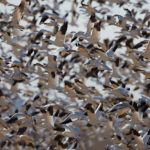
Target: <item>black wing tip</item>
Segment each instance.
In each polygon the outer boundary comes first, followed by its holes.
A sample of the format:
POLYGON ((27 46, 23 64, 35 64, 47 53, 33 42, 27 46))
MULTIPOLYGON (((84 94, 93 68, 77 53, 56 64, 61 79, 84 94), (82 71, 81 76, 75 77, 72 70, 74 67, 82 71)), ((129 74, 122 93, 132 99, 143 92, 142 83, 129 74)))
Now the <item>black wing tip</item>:
POLYGON ((68 26, 68 21, 65 21, 63 25, 61 26, 60 30, 62 34, 66 34, 66 33, 68 26))

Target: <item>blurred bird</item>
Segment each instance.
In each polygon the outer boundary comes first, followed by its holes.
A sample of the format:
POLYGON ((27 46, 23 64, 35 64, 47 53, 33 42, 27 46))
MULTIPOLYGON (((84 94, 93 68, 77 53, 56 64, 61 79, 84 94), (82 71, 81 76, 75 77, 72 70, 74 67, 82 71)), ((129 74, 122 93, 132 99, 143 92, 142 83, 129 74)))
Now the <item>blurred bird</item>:
POLYGON ((56 38, 54 44, 55 42, 55 45, 59 46, 63 46, 65 38, 65 35, 67 31, 68 26, 68 22, 66 20, 60 28, 60 29, 56 34, 56 38))

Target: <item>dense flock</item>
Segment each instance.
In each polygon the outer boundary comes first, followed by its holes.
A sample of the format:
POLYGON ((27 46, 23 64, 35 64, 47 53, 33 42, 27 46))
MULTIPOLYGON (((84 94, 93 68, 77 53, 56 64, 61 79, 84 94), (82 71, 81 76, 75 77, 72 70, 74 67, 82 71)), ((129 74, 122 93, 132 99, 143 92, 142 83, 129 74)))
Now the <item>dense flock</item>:
POLYGON ((0 150, 7 150, 77 150, 146 150, 150 148, 150 11, 150 0, 19 0, 14 1, 8 0, 1 0, 0 3, 0 150))

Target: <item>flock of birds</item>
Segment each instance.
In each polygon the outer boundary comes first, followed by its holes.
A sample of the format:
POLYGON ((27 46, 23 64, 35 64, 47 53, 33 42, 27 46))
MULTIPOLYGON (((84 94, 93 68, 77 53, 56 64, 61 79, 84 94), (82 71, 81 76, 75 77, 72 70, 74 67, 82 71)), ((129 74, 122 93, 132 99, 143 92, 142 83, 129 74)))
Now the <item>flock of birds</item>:
POLYGON ((129 0, 47 0, 21 0, 19 5, 12 4, 6 0, 1 0, 0 4, 4 6, 5 10, 0 12, 0 149, 28 149, 46 150, 80 149, 86 150, 90 149, 97 150, 101 149, 112 150, 145 150, 150 148, 150 11, 144 7, 149 4, 147 0, 133 2, 129 0), (109 26, 121 29, 113 39, 109 38, 102 39, 102 31, 109 26), (112 14, 114 6, 124 11, 124 15, 116 14, 112 14), (72 6, 69 11, 65 11, 64 4, 65 2, 68 7, 72 6), (82 24, 79 20, 81 16, 86 23, 82 24), (7 6, 11 8, 10 12, 6 11, 7 6), (84 27, 84 30, 80 30, 81 23, 84 27), (60 12, 64 9, 64 13, 60 12), (142 17, 137 17, 142 14, 142 17))

